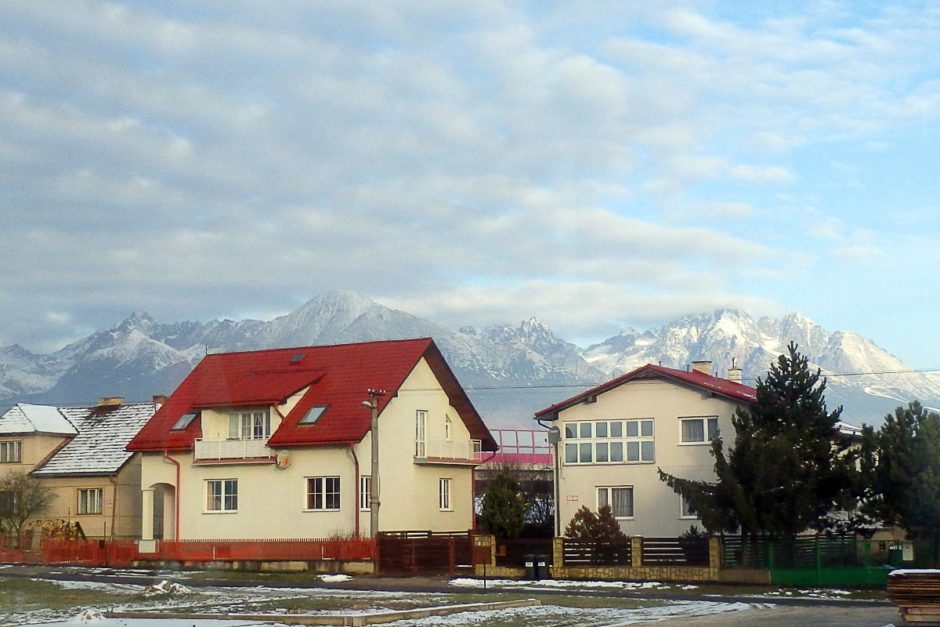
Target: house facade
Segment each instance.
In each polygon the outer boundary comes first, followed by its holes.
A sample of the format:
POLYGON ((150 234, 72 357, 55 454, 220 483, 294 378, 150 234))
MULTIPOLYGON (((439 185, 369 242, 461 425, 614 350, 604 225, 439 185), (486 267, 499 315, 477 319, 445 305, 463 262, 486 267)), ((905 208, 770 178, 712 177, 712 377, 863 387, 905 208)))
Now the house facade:
POLYGON ((153 539, 275 539, 370 536, 371 490, 379 482, 379 530, 428 529, 438 531, 468 530, 473 524, 472 495, 473 470, 485 451, 495 450, 496 444, 432 340, 423 339, 281 349, 208 355, 179 386, 127 448, 142 454, 142 549, 153 539), (383 392, 375 397, 378 416, 379 478, 372 478, 371 389, 383 392))
POLYGON ((696 362, 689 371, 646 365, 592 389, 538 412, 534 418, 557 428, 555 477, 557 510, 556 533, 560 536, 577 510, 584 505, 595 511, 606 504, 610 506, 622 529, 627 536, 676 537, 693 526, 702 527, 695 513, 659 478, 658 470, 692 480, 710 480, 714 478, 710 442, 719 434, 730 444, 734 434, 731 419, 739 407, 747 407, 756 400, 756 390, 740 383, 740 369, 733 368, 730 373, 733 381, 710 375, 710 362, 696 362))
POLYGON ((25 472, 40 480, 54 495, 51 505, 40 515, 42 520, 56 519, 79 524, 88 538, 140 537, 140 457, 125 450, 126 444, 156 411, 157 403, 125 403, 121 397, 108 397, 91 407, 57 407, 42 405, 16 404, 0 417, 0 474, 12 471, 25 472))

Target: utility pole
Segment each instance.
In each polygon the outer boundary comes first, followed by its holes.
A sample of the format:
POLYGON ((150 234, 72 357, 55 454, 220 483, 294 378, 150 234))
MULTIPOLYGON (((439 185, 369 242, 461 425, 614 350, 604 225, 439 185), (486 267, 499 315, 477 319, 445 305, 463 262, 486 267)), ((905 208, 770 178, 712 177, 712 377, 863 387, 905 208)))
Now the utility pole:
POLYGON ((378 418, 378 399, 386 394, 385 390, 374 389, 370 388, 368 392, 371 400, 361 403, 371 409, 371 474, 370 509, 370 535, 376 538, 379 528, 380 485, 379 468, 379 441, 378 418))

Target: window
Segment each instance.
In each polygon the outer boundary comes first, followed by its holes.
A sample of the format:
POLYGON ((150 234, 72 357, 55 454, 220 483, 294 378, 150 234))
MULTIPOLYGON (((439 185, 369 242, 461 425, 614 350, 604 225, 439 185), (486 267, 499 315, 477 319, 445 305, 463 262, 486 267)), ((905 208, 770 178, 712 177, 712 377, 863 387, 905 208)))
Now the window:
POLYGON ((371 476, 361 476, 360 479, 359 504, 360 510, 364 510, 367 511, 371 509, 371 499, 372 481, 371 476))
POLYGON ((451 441, 452 437, 452 422, 450 416, 445 416, 444 427, 445 441, 451 441))
POLYGON ((16 492, 10 491, 0 491, 0 515, 12 515, 17 513, 17 496, 16 492))
POLYGON ((416 410, 415 437, 415 456, 419 458, 426 458, 426 436, 427 414, 427 410, 416 410))
POLYGON ((607 463, 634 463, 655 461, 654 419, 634 419, 632 420, 620 420, 566 423, 564 429, 566 464, 607 463))
POLYGON ((229 419, 229 439, 267 439, 271 434, 270 415, 267 409, 262 410, 253 410, 230 414, 229 419))
POLYGON ((698 517, 697 513, 694 507, 689 503, 680 494, 680 518, 687 519, 697 519, 698 517))
POLYGON ((21 461, 21 441, 5 441, 0 443, 0 463, 17 463, 21 461))
POLYGON ((316 511, 336 511, 340 510, 340 477, 336 476, 329 477, 313 477, 307 478, 307 504, 306 509, 316 511))
POLYGON ((718 417, 702 417, 700 418, 684 418, 680 419, 681 427, 681 443, 686 444, 695 444, 708 443, 718 437, 718 417))
POLYGON ((102 514, 102 489, 98 488, 90 489, 78 489, 78 514, 102 514))
POLYGON ((615 518, 633 518, 634 514, 633 493, 633 486, 617 486, 613 487, 597 487, 597 504, 598 510, 605 506, 610 506, 613 514, 615 518))
POLYGON ((304 416, 299 422, 299 424, 315 424, 320 417, 326 409, 326 406, 312 406, 307 412, 304 416))
POLYGON ((439 478, 439 506, 441 511, 448 511, 452 510, 451 497, 451 478, 439 478))
POLYGON ((186 429, 193 421, 197 417, 197 413, 190 412, 182 415, 171 428, 171 430, 176 431, 181 431, 186 429))
POLYGON ((236 512, 238 508, 237 479, 218 479, 216 480, 206 480, 206 487, 207 499, 206 512, 236 512))

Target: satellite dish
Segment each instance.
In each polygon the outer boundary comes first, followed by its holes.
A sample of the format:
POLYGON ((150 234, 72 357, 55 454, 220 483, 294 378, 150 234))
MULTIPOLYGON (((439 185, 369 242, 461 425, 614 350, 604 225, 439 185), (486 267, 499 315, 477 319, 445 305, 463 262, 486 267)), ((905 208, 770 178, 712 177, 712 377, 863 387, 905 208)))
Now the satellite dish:
POLYGON ((289 467, 291 460, 289 452, 278 452, 276 459, 276 464, 279 469, 285 469, 289 467))

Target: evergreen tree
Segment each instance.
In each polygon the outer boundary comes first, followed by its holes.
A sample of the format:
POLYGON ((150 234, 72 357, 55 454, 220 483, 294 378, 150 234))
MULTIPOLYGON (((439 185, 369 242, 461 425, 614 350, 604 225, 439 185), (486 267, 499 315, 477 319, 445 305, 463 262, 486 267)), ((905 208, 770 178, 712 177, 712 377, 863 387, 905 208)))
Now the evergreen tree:
POLYGON ((580 540, 587 540, 607 544, 626 541, 626 537, 613 514, 609 504, 601 507, 596 514, 585 505, 578 509, 565 529, 565 537, 580 540))
POLYGON ((893 415, 887 415, 879 432, 867 426, 863 434, 862 467, 867 485, 862 512, 887 524, 901 526, 911 539, 929 539, 940 543, 940 415, 927 411, 916 401, 906 408, 898 407, 893 415))
POLYGON ((517 481, 507 474, 499 473, 491 481, 482 499, 481 516, 485 529, 497 537, 510 539, 518 537, 524 525, 525 519, 526 504, 517 481))
POLYGON ((830 513, 851 508, 855 476, 854 464, 856 456, 850 449, 850 443, 838 435, 837 425, 841 407, 831 412, 827 410, 824 395, 826 384, 819 371, 810 371, 806 357, 799 353, 795 344, 790 343, 787 355, 780 355, 764 379, 758 379, 756 401, 750 408, 739 408, 731 421, 735 431, 734 445, 726 455, 723 441, 719 436, 712 443, 716 481, 694 481, 659 472, 661 478, 697 511, 705 528, 714 533, 740 530, 743 536, 768 535, 781 538, 792 537, 810 527, 825 528, 831 523, 830 513))

